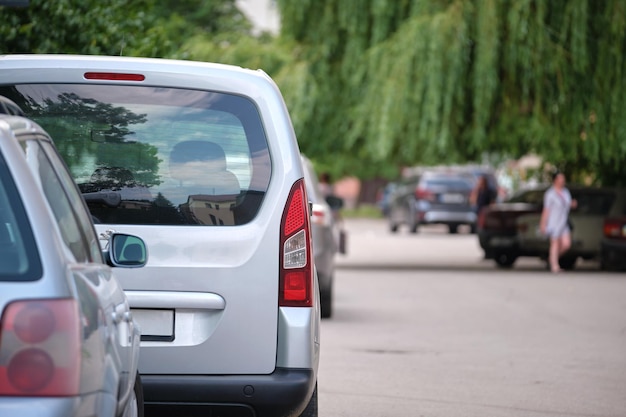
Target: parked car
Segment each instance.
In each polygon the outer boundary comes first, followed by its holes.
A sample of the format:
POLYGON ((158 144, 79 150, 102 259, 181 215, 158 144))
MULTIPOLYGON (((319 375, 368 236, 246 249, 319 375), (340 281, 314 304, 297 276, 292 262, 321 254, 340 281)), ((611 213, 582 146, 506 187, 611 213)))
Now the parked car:
POLYGON ((626 216, 622 215, 615 217, 610 217, 605 219, 603 225, 603 236, 601 242, 600 256, 601 266, 602 270, 626 270, 626 216))
POLYGON ((135 236, 113 233, 108 235, 107 250, 102 254, 94 227, 79 191, 49 136, 35 123, 23 117, 0 115, 0 416, 46 417, 130 417, 143 416, 143 396, 141 380, 137 371, 139 356, 140 330, 131 313, 127 299, 110 266, 137 269, 145 264, 147 254, 144 242, 135 236))
POLYGON ((311 225, 314 260, 320 288, 321 314, 322 319, 332 317, 332 300, 335 265, 335 258, 338 253, 345 253, 345 231, 337 212, 343 204, 340 198, 333 196, 324 197, 320 191, 317 176, 310 160, 302 155, 302 162, 304 169, 304 178, 308 197, 311 204, 311 225))
POLYGON ((121 271, 120 278, 142 332, 140 364, 146 411, 150 415, 316 416, 320 313, 319 286, 314 273, 309 206, 299 148, 282 95, 273 81, 265 72, 218 64, 145 58, 55 55, 0 56, 0 94, 4 94, 51 132, 78 185, 89 195, 89 207, 99 234, 112 230, 139 235, 145 242, 151 257, 144 268, 121 271))
POLYGON ((476 214, 469 201, 473 185, 468 176, 461 173, 449 173, 437 171, 427 171, 419 175, 399 182, 389 198, 389 206, 388 221, 391 232, 396 232, 401 225, 407 225, 411 233, 416 233, 420 225, 437 224, 447 225, 450 233, 457 233, 459 225, 467 225, 474 229, 476 220, 476 214))
MULTIPOLYGON (((572 244, 570 249, 563 255, 559 261, 562 269, 573 269, 579 257, 587 260, 600 258, 601 242, 604 236, 603 226, 606 217, 618 215, 625 212, 626 204, 626 190, 611 188, 604 188, 573 186, 569 188, 573 199, 577 200, 577 207, 570 211, 569 219, 572 225, 571 238, 572 244)), ((519 256, 533 256, 548 259, 549 239, 539 232, 539 225, 541 213, 530 213, 520 216, 517 220, 517 224, 519 244, 519 256)))
POLYGON ((516 221, 519 216, 530 213, 540 213, 543 206, 543 196, 548 186, 538 186, 519 191, 506 201, 490 205, 482 210, 477 221, 477 232, 479 243, 485 254, 485 259, 493 259, 499 267, 507 268, 512 266, 520 255, 517 225, 516 221))

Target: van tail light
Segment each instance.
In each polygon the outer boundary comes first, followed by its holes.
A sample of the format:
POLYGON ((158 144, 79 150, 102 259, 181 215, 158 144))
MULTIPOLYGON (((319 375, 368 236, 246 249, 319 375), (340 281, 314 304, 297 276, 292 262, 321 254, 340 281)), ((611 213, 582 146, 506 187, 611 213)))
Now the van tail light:
POLYGON ((421 200, 431 201, 431 202, 435 201, 435 197, 434 193, 429 190, 426 189, 421 187, 418 187, 415 192, 415 195, 416 199, 421 200))
POLYGON ((608 238, 626 239, 626 220, 614 219, 605 219, 603 228, 604 236, 608 238))
POLYGON ((313 307, 314 284, 312 263, 309 206, 303 179, 296 181, 291 190, 281 219, 280 242, 280 262, 279 305, 293 307, 313 307))
POLYGON ((60 299, 56 300, 38 300, 13 302, 6 307, 0 322, 0 396, 76 396, 79 392, 80 366, 80 322, 78 305, 74 299, 60 299))

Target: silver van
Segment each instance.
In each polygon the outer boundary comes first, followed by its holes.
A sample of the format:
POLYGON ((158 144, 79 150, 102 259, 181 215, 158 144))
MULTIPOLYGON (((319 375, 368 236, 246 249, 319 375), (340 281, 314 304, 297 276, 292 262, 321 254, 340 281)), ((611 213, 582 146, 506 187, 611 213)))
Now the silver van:
POLYGON ((312 259, 310 215, 299 150, 286 107, 276 85, 265 72, 218 64, 141 58, 56 55, 0 56, 0 92, 21 107, 26 114, 50 132, 85 197, 101 237, 120 231, 143 238, 151 255, 144 269, 120 270, 119 276, 142 332, 140 371, 143 383, 146 415, 287 416, 317 416, 317 375, 319 356, 319 289, 312 259))

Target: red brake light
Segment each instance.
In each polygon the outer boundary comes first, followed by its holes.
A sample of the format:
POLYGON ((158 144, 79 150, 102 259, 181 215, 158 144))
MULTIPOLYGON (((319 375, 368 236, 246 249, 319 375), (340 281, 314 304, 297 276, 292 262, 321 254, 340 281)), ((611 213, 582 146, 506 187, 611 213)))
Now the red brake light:
POLYGON ((142 74, 122 73, 104 72, 87 72, 83 75, 86 79, 95 80, 100 80, 123 81, 144 81, 146 77, 142 74))
POLYGON ((310 222, 307 197, 303 179, 293 185, 282 217, 280 243, 280 263, 279 306, 311 307, 313 303, 313 274, 311 250, 310 222))
POLYGON ((78 306, 74 299, 61 299, 57 300, 38 300, 13 302, 6 307, 0 322, 0 395, 23 396, 70 396, 77 395, 79 391, 80 367, 80 323, 78 306))
POLYGON ((626 222, 615 219, 606 219, 604 222, 603 232, 605 237, 612 238, 626 238, 626 222))
POLYGON ((434 194, 430 191, 424 188, 420 187, 419 186, 416 190, 415 195, 417 199, 422 200, 433 201, 435 198, 434 194))

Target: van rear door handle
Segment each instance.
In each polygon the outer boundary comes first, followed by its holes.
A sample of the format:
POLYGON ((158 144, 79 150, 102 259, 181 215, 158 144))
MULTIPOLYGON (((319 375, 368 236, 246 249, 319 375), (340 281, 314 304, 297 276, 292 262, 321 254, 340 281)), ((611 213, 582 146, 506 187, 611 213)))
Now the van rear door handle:
POLYGON ((220 296, 213 293, 191 292, 165 291, 134 291, 125 291, 130 307, 135 309, 139 308, 156 309, 160 308, 165 309, 191 309, 222 310, 225 308, 225 300, 220 296))

